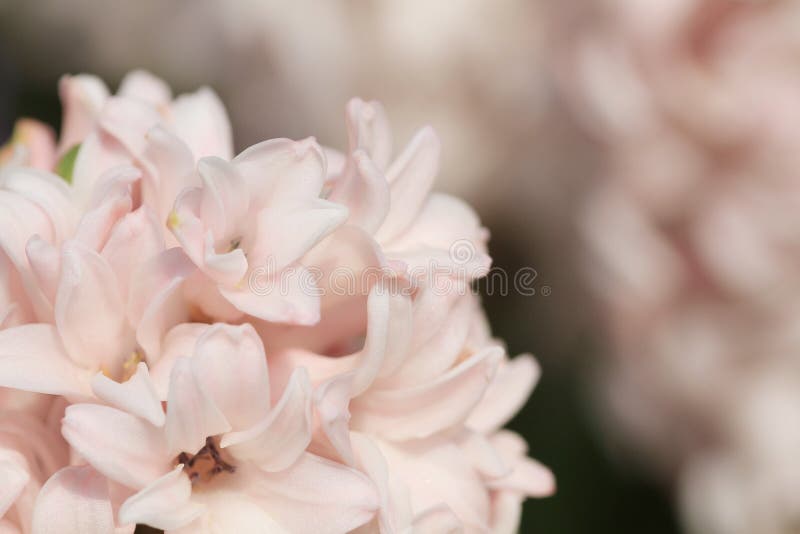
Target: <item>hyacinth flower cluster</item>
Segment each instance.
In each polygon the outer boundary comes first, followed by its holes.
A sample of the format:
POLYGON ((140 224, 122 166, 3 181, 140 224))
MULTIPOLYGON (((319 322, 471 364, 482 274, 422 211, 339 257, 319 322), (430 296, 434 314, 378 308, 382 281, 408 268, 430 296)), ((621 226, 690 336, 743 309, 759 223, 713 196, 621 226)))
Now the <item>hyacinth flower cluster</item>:
POLYGON ((130 533, 140 524, 169 532, 362 533, 516 532, 524 499, 552 494, 555 482, 549 470, 528 456, 523 438, 502 428, 528 399, 540 368, 529 354, 511 358, 492 336, 470 282, 488 270, 487 233, 472 210, 458 199, 432 192, 441 147, 433 129, 423 127, 403 149, 395 152, 386 115, 378 103, 352 100, 345 113, 349 145, 344 152, 322 147, 314 140, 269 139, 234 155, 230 123, 218 98, 209 88, 175 98, 164 82, 144 72, 132 72, 113 96, 102 81, 87 75, 63 77, 59 88, 64 112, 60 136, 34 120, 19 120, 12 140, 0 152, 0 502, 0 533, 130 533))

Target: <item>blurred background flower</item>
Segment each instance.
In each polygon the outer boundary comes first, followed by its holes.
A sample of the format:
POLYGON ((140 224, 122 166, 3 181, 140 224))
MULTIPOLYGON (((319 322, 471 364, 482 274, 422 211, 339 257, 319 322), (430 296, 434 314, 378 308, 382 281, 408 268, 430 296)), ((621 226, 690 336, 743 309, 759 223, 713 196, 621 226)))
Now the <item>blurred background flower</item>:
POLYGON ((494 290, 484 297, 495 335, 507 340, 510 353, 534 351, 544 370, 533 401, 510 425, 531 443, 531 453, 556 472, 560 489, 554 498, 527 502, 521 532, 786 533, 800 523, 800 468, 793 459, 800 443, 800 380, 795 317, 796 259, 800 251, 796 174, 800 128, 800 6, 791 0, 522 0, 426 2, 328 2, 259 0, 96 3, 89 0, 0 1, 0 142, 10 136, 14 118, 27 115, 58 126, 57 80, 63 73, 96 72, 113 86, 129 69, 145 68, 166 79, 178 92, 211 84, 230 111, 239 150, 267 137, 316 135, 321 143, 342 149, 347 143, 342 125, 344 105, 352 95, 383 102, 400 143, 425 122, 433 124, 443 141, 443 162, 437 188, 467 198, 492 233, 490 249, 496 266, 510 273, 535 268, 534 295, 494 290))

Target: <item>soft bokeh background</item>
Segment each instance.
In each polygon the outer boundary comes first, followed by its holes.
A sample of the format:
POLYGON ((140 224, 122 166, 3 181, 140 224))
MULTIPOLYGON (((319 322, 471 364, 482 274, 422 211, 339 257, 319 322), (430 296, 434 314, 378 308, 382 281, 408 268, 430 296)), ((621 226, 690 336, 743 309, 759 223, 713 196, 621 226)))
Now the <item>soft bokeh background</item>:
MULTIPOLYGON (((522 0, 279 2, 275 0, 98 2, 86 0, 40 0, 36 2, 0 1, 0 142, 8 136, 16 116, 32 116, 58 126, 57 80, 62 73, 93 72, 113 86, 132 68, 144 68, 166 79, 177 93, 208 84, 215 89, 229 109, 238 149, 266 138, 316 136, 323 144, 344 147, 343 106, 352 95, 382 101, 395 128, 397 145, 405 142, 417 127, 431 123, 443 139, 444 157, 439 187, 471 201, 492 233, 491 250, 496 266, 512 273, 525 266, 537 269, 536 296, 487 295, 485 301, 496 335, 507 342, 510 353, 533 352, 543 365, 543 378, 528 405, 510 425, 529 440, 532 455, 554 469, 560 490, 553 498, 527 502, 521 532, 570 533, 682 533, 672 484, 679 474, 656 469, 651 454, 617 432, 603 400, 603 376, 617 351, 616 330, 607 329, 610 298, 598 299, 584 275, 598 267, 586 243, 587 207, 615 168, 674 181, 685 176, 686 147, 706 146, 694 135, 682 136, 680 148, 659 129, 634 130, 627 138, 596 128, 606 126, 602 113, 637 124, 636 96, 661 88, 665 80, 646 78, 649 87, 614 60, 617 50, 633 50, 635 68, 662 60, 659 54, 687 36, 674 30, 684 21, 676 14, 702 10, 691 46, 712 35, 736 0, 603 0, 562 2, 522 0), (662 21, 663 25, 639 26, 640 21, 662 21)), ((698 77, 687 75, 682 62, 665 62, 673 104, 681 109, 711 105, 702 98, 710 71, 703 60, 698 77)), ((611 250, 629 254, 631 264, 649 253, 612 220, 590 219, 596 233, 624 236, 611 250)), ((684 436, 661 436, 665 449, 684 436)), ((786 32, 798 37, 797 18, 786 32)), ((656 197, 674 190, 654 187, 656 197)), ((763 95, 746 102, 758 107, 763 95)), ((609 294, 627 295, 608 285, 609 294)), ((768 51, 782 45, 768 41, 768 51)))

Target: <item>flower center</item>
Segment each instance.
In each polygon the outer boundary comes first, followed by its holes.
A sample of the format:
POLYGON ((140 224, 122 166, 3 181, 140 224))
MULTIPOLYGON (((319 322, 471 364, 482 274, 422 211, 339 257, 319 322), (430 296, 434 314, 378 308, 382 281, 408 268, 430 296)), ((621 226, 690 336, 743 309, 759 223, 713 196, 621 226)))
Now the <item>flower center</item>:
POLYGON ((236 466, 226 460, 219 449, 215 437, 208 437, 204 446, 194 454, 183 452, 179 455, 176 460, 178 464, 183 464, 183 468, 189 477, 193 485, 200 483, 205 483, 210 481, 218 475, 225 473, 233 474, 236 470, 236 466))

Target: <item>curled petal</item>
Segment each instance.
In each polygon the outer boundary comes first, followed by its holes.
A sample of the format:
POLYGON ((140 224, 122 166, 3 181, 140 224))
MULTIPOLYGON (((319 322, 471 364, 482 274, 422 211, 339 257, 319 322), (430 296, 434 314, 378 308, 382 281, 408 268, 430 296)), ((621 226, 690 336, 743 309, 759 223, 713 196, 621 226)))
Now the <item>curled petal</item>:
POLYGON ((270 206, 294 206, 319 197, 325 178, 325 158, 321 148, 312 137, 301 141, 293 141, 289 139, 273 139, 251 146, 236 157, 233 162, 247 183, 249 189, 253 195, 253 207, 258 210, 270 206))
POLYGON ((290 468, 278 473, 268 473, 257 470, 249 470, 247 474, 246 491, 274 520, 289 532, 312 532, 320 534, 336 534, 350 531, 372 519, 379 506, 379 498, 372 482, 359 471, 305 452, 290 468))
POLYGON ((372 390, 353 400, 350 407, 353 415, 351 427, 394 440, 401 440, 427 437, 436 432, 456 425, 464 420, 483 395, 502 356, 502 348, 490 347, 468 359, 432 382, 402 389, 390 390, 372 390))
POLYGON ((190 523, 203 513, 205 506, 191 501, 191 483, 188 477, 183 471, 182 464, 153 482, 125 501, 121 507, 119 513, 120 522, 124 524, 139 523, 165 530, 173 530, 184 526, 190 523))
POLYGON ((358 226, 372 235, 382 224, 389 210, 390 197, 388 184, 385 177, 363 150, 358 150, 352 155, 352 159, 344 170, 344 174, 333 188, 328 198, 332 201, 340 203, 348 207, 349 213, 348 223, 358 226))
POLYGON ((303 325, 313 325, 319 321, 320 292, 316 285, 316 277, 313 272, 299 265, 295 265, 276 274, 271 268, 257 267, 250 271, 242 286, 233 289, 220 287, 219 291, 226 300, 239 310, 255 317, 273 322, 303 325))
POLYGON ((355 397, 366 391, 376 377, 390 375, 402 364, 407 355, 411 336, 412 313, 410 296, 392 290, 387 284, 377 283, 370 293, 368 300, 368 329, 364 347, 356 363, 351 395, 355 397))
POLYGON ((440 142, 432 128, 426 127, 417 133, 400 156, 394 162, 386 172, 386 176, 390 184, 391 209, 377 235, 378 241, 385 241, 395 237, 410 225, 420 211, 429 193, 439 168, 440 142))
POLYGON ((248 430, 226 434, 221 441, 221 446, 231 452, 235 457, 252 461, 265 471, 280 471, 292 465, 305 450, 311 440, 311 403, 312 397, 311 386, 306 369, 299 368, 295 371, 280 400, 265 419, 248 430))
POLYGON ((140 362, 134 375, 124 383, 118 383, 99 373, 92 379, 92 389, 97 397, 115 407, 141 417, 156 426, 163 426, 165 419, 165 415, 153 383, 150 379, 146 363, 140 362))
POLYGON ((67 407, 62 424, 62 434, 75 451, 96 469, 111 479, 132 488, 141 488, 158 478, 169 469, 171 459, 168 454, 161 430, 142 419, 136 416, 111 407, 92 404, 75 404, 67 407))
POLYGON ((541 374, 540 366, 532 355, 523 354, 505 362, 499 367, 494 379, 488 388, 484 397, 471 413, 467 423, 469 427, 477 431, 487 433, 496 430, 504 425, 522 408, 532 392, 541 374))
POLYGON ((292 210, 266 208, 259 213, 257 219, 257 241, 249 244, 249 254, 252 261, 258 264, 267 264, 277 272, 299 259, 308 252, 319 242, 344 222, 347 217, 347 209, 343 206, 321 199, 314 199, 292 210))

